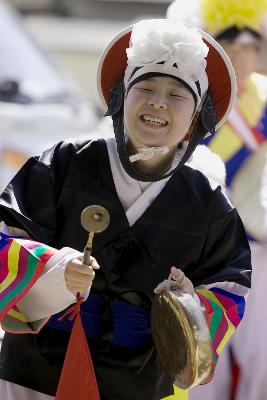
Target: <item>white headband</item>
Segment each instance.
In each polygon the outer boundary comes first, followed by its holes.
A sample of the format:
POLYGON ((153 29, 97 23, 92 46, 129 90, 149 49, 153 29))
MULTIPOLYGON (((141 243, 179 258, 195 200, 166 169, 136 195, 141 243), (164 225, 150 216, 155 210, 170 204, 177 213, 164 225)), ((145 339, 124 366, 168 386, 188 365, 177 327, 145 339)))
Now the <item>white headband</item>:
POLYGON ((197 99, 197 108, 201 108, 201 103, 204 98, 208 88, 208 78, 205 70, 207 63, 205 59, 208 54, 209 48, 204 42, 201 35, 195 28, 187 26, 176 21, 156 20, 150 20, 148 21, 141 21, 135 24, 132 31, 130 43, 130 47, 126 50, 128 59, 128 65, 125 70, 124 83, 126 91, 131 83, 137 78, 147 73, 161 73, 179 78, 187 84, 195 94, 197 99))

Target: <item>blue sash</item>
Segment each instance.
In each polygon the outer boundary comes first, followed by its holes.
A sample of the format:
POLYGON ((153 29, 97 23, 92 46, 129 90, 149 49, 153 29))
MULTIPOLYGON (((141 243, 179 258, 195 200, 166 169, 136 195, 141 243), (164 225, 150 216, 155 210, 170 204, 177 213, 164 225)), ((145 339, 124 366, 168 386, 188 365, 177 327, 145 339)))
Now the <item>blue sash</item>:
MULTIPOLYGON (((117 345, 135 348, 146 346, 152 342, 150 323, 150 313, 142 308, 119 300, 116 300, 109 304, 110 314, 110 318, 112 319, 113 333, 110 343, 117 345)), ((90 294, 88 298, 81 306, 81 316, 86 336, 89 338, 98 339, 102 339, 103 333, 103 326, 105 322, 103 315, 107 309, 107 302, 103 296, 96 294, 90 294)), ((47 325, 52 328, 68 331, 72 330, 73 322, 66 317, 61 321, 57 320, 64 314, 65 310, 52 316, 47 325)))

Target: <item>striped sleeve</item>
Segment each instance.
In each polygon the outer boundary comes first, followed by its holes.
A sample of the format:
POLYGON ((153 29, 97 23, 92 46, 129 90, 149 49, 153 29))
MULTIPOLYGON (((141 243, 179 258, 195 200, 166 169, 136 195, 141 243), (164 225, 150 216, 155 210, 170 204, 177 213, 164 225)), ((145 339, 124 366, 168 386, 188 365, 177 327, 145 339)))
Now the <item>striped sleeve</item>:
POLYGON ((213 353, 212 355, 213 371, 217 363, 220 353, 240 323, 243 317, 245 309, 245 297, 249 290, 241 285, 235 284, 235 290, 231 292, 226 282, 224 288, 222 284, 205 286, 195 289, 201 303, 205 310, 207 323, 209 328, 212 344, 213 353))
POLYGON ((0 320, 2 328, 8 332, 19 333, 37 333, 48 319, 28 323, 22 312, 17 308, 16 304, 29 290, 40 276, 46 263, 57 251, 57 250, 44 244, 28 239, 24 239, 6 235, 1 232, 0 243, 0 320))
MULTIPOLYGON (((203 384, 208 382, 212 379, 217 362, 221 351, 241 321, 243 317, 245 309, 246 298, 250 290, 242 285, 232 282, 218 282, 210 285, 203 285, 195 289, 195 291, 199 298, 201 306, 205 309, 207 323, 210 331, 213 352, 212 357, 212 366, 213 366, 210 377, 203 384)), ((189 393, 187 390, 183 390, 174 386, 174 395, 165 398, 162 400, 189 400, 189 393)))

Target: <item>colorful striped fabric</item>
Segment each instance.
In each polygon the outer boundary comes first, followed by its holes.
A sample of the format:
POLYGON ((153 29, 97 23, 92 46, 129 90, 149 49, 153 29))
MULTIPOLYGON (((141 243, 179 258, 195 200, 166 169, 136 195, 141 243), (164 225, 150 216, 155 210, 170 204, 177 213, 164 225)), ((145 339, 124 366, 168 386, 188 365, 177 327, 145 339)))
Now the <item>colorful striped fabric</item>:
MULTIPOLYGON (((239 99, 237 104, 237 108, 240 114, 251 130, 257 142, 261 145, 267 140, 267 125, 263 118, 266 119, 267 111, 266 105, 267 97, 267 77, 253 73, 247 82, 246 87, 239 99)), ((204 140, 204 143, 207 144, 211 151, 219 155, 225 163, 227 172, 227 186, 231 186, 233 179, 245 162, 253 153, 245 144, 243 139, 238 133, 233 126, 231 126, 228 120, 219 131, 214 135, 204 140)))
MULTIPOLYGON (((213 367, 211 379, 220 353, 222 349, 236 329, 243 317, 245 308, 245 300, 243 296, 237 295, 223 289, 214 287, 215 288, 203 289, 196 289, 196 292, 201 302, 205 307, 207 321, 209 328, 212 341, 213 353, 213 367)), ((188 400, 188 392, 175 387, 174 394, 162 400, 188 400)))
POLYGON ((17 302, 26 294, 41 274, 46 263, 55 253, 57 250, 41 243, 32 240, 9 236, 1 233, 0 240, 0 321, 3 329, 10 332, 23 333, 34 333, 39 331, 41 327, 46 321, 43 320, 32 323, 27 323, 25 317, 16 306, 17 302))
POLYGON ((203 289, 197 289, 196 292, 200 299, 201 303, 205 306, 207 322, 209 327, 212 342, 213 352, 213 368, 216 364, 220 353, 223 348, 243 318, 245 307, 245 300, 243 296, 237 295, 223 289, 214 287, 215 288, 203 289))

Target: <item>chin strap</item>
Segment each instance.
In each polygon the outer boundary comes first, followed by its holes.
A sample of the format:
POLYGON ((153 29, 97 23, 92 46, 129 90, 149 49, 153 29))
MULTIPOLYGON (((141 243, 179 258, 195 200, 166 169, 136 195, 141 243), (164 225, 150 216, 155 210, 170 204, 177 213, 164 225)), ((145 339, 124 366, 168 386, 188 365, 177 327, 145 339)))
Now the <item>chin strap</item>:
POLYGON ((131 163, 141 160, 146 160, 151 159, 154 155, 158 154, 163 155, 167 154, 169 151, 169 147, 167 146, 163 146, 159 147, 144 147, 138 148, 138 153, 135 154, 130 156, 129 159, 131 163))

